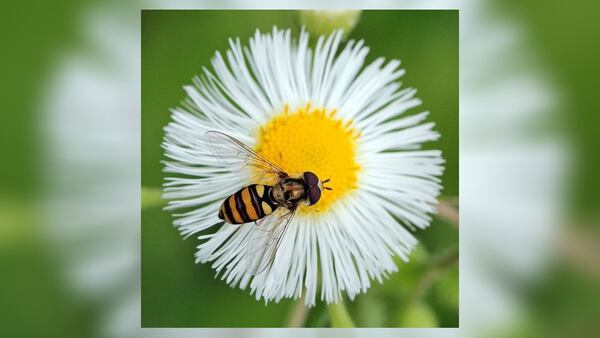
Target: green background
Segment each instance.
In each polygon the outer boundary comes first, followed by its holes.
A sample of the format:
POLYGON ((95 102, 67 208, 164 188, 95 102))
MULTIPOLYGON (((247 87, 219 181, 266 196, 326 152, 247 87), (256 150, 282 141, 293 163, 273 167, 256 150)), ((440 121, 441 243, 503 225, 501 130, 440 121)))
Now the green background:
MULTIPOLYGON (((283 327, 295 302, 287 300, 276 303, 257 302, 247 291, 231 288, 221 281, 214 279, 214 273, 207 264, 194 265, 194 255, 198 241, 193 237, 183 240, 171 223, 172 219, 156 198, 164 178, 161 161, 164 157, 160 146, 163 136, 162 128, 170 121, 169 108, 177 106, 185 96, 181 86, 190 83, 193 76, 200 73, 202 66, 207 66, 215 51, 226 51, 228 37, 239 37, 244 44, 256 29, 270 31, 273 25, 298 31, 297 13, 292 11, 144 11, 142 15, 142 208, 142 327, 283 327)), ((364 39, 370 50, 367 62, 381 56, 387 59, 399 59, 407 72, 401 79, 403 86, 415 87, 424 103, 411 112, 430 111, 429 121, 434 121, 442 136, 439 141, 428 143, 427 148, 441 149, 446 162, 446 170, 443 177, 443 199, 458 197, 458 11, 363 11, 360 21, 350 35, 350 39, 364 39)), ((422 242, 412 255, 410 264, 399 263, 400 270, 382 284, 375 282, 369 291, 346 303, 350 314, 357 326, 396 327, 434 326, 458 327, 458 227, 436 218, 431 227, 414 233, 422 242)), ((322 303, 310 311, 306 325, 312 327, 329 326, 328 311, 322 303)))

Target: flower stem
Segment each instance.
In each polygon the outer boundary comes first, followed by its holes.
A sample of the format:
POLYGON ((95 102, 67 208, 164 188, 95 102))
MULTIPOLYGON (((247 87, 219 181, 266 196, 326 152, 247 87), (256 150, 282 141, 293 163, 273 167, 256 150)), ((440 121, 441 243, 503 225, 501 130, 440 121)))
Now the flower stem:
POLYGON ((331 327, 338 328, 351 328, 355 326, 342 300, 337 303, 333 303, 328 306, 328 310, 330 318, 331 323, 331 327))
POLYGON ((162 205, 164 202, 161 197, 161 189, 159 188, 150 187, 142 186, 141 191, 141 205, 142 209, 154 207, 162 205))
POLYGON ((286 327, 304 327, 310 309, 304 305, 304 293, 302 293, 301 297, 297 300, 292 309, 287 320, 286 327))
POLYGON ((449 222, 453 227, 458 228, 459 226, 459 212, 457 206, 457 201, 453 201, 453 199, 441 199, 438 204, 437 209, 437 213, 439 217, 449 222))

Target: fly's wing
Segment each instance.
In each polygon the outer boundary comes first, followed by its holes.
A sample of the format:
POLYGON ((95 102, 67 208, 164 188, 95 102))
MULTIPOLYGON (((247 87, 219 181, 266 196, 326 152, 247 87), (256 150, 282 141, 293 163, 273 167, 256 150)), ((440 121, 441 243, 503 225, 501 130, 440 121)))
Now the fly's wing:
POLYGON ((296 212, 295 210, 279 209, 281 212, 275 212, 257 222, 256 226, 253 230, 250 237, 250 242, 247 247, 246 258, 246 270, 247 274, 254 276, 259 274, 266 270, 272 263, 288 228, 296 212))
POLYGON ((246 169, 254 168, 260 174, 269 178, 278 177, 286 177, 287 173, 282 169, 261 155, 239 140, 231 136, 221 132, 215 131, 209 131, 205 133, 204 138, 212 153, 226 165, 230 171, 237 172, 246 169))

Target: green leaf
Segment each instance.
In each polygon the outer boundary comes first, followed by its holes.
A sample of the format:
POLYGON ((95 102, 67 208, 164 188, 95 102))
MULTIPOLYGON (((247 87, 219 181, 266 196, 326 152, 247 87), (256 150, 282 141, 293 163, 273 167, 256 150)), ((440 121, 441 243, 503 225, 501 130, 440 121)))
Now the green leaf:
POLYGON ((431 307, 427 304, 421 301, 419 301, 406 309, 399 315, 398 322, 398 326, 402 327, 419 328, 425 328, 438 327, 439 323, 438 319, 435 313, 431 307))
POLYGON ((388 312, 385 305, 384 301, 385 300, 375 296, 371 293, 367 293, 363 295, 357 303, 357 321, 361 327, 381 327, 385 326, 385 323, 388 312))
POLYGON ((345 306, 344 305, 343 301, 339 301, 341 302, 330 304, 328 307, 329 314, 331 322, 331 327, 338 328, 351 328, 355 326, 345 306))

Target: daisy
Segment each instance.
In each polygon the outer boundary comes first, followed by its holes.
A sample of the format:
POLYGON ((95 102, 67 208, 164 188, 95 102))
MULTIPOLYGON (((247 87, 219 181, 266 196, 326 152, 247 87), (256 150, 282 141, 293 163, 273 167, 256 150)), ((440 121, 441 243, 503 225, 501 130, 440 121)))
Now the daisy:
POLYGON ((202 75, 184 88, 188 96, 181 107, 172 110, 172 121, 165 127, 164 150, 169 160, 165 162, 165 171, 174 175, 165 182, 165 198, 170 199, 167 210, 184 209, 183 213, 177 214, 174 223, 184 236, 197 235, 200 242, 196 255, 196 263, 210 263, 220 278, 233 287, 248 288, 257 300, 278 302, 282 298, 298 298, 304 294, 306 306, 314 306, 318 297, 328 303, 339 302, 344 292, 350 299, 369 288, 373 280, 380 281, 398 269, 393 259, 395 255, 406 261, 417 242, 409 230, 421 229, 429 226, 441 187, 439 177, 443 172, 441 152, 437 150, 420 150, 422 143, 439 139, 433 123, 423 123, 429 112, 406 115, 407 111, 421 103, 412 88, 402 89, 397 81, 404 73, 396 59, 386 62, 381 57, 364 67, 364 62, 369 50, 362 41, 350 41, 341 47, 342 31, 319 37, 314 50, 309 47, 309 34, 303 30, 296 41, 290 31, 274 28, 270 34, 256 33, 247 46, 242 46, 239 39, 233 40, 224 56, 217 52, 212 60, 212 70, 204 68, 202 75), (329 178, 330 191, 324 190, 317 204, 300 207, 289 224, 271 263, 265 270, 257 274, 248 274, 247 257, 252 251, 254 235, 262 229, 252 222, 241 225, 225 223, 217 216, 224 200, 241 188, 257 182, 256 172, 228 168, 207 147, 205 133, 211 130, 221 132, 236 138, 290 174, 300 174, 309 170, 322 179, 329 178))

